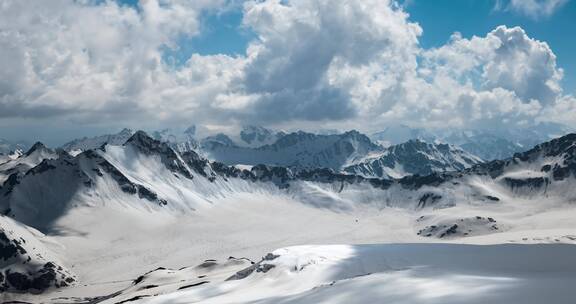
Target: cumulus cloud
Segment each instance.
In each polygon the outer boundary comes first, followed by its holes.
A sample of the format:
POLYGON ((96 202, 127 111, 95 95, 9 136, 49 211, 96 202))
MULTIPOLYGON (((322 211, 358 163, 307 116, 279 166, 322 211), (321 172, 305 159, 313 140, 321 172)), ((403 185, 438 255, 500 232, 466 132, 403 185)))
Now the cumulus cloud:
POLYGON ((0 79, 0 107, 18 109, 9 115, 36 116, 65 114, 73 112, 80 116, 88 116, 99 113, 103 115, 124 112, 140 112, 145 114, 159 105, 165 96, 178 95, 178 88, 187 81, 194 82, 193 75, 183 75, 166 67, 162 62, 161 48, 175 47, 174 43, 180 35, 196 35, 199 29, 198 16, 202 10, 217 7, 219 1, 161 1, 151 0, 141 1, 138 9, 107 1, 97 5, 84 1, 63 0, 45 1, 38 0, 30 1, 4 0, 0 6, 0 79), (154 99, 154 102, 142 102, 147 99, 154 99))
POLYGON ((551 122, 560 123, 571 126, 574 126, 574 122, 576 121, 576 97, 571 95, 567 95, 561 97, 553 106, 545 108, 542 114, 537 119, 544 122, 551 122))
MULTIPOLYGON (((398 86, 405 74, 413 70, 416 64, 417 44, 421 29, 417 24, 409 22, 407 14, 392 5, 389 1, 374 0, 356 1, 330 1, 326 0, 310 1, 301 0, 285 1, 274 0, 262 2, 248 2, 245 6, 244 24, 257 34, 258 40, 252 43, 248 50, 248 59, 245 71, 246 92, 262 94, 262 99, 254 105, 257 112, 262 111, 271 119, 280 119, 287 116, 308 119, 342 119, 356 116, 364 104, 373 102, 372 98, 366 100, 366 94, 356 88, 370 86, 364 80, 388 77, 387 87, 398 86)), ((382 102, 392 103, 396 100, 378 100, 382 102)))
POLYGON ((447 45, 426 52, 425 56, 428 65, 438 73, 445 75, 451 73, 453 77, 465 79, 477 84, 479 89, 499 87, 513 91, 521 98, 527 101, 534 99, 544 103, 553 103, 561 92, 560 81, 563 76, 563 71, 557 67, 555 55, 546 43, 528 37, 524 30, 518 27, 510 28, 500 26, 483 37, 473 37, 467 40, 455 35, 447 45))
POLYGON ((521 14, 525 15, 534 19, 538 19, 544 17, 548 17, 553 14, 570 0, 511 0, 507 2, 500 0, 496 2, 495 10, 510 10, 515 12, 521 14))
POLYGON ((449 43, 441 47, 424 51, 420 74, 428 86, 417 86, 424 89, 423 94, 432 94, 434 100, 446 100, 445 105, 435 105, 430 101, 435 110, 448 110, 446 114, 460 118, 463 125, 467 121, 480 122, 485 119, 486 125, 493 125, 494 121, 522 124, 535 121, 540 114, 541 109, 554 106, 562 96, 560 82, 564 73, 556 64, 556 57, 547 44, 531 38, 519 27, 509 28, 501 25, 483 37, 473 37, 468 40, 455 33, 449 43))
POLYGON ((64 0, 34 1, 3 0, 0 5, 0 120, 18 117, 73 121, 89 124, 124 124, 139 127, 154 121, 165 125, 187 123, 222 125, 245 124, 277 124, 297 126, 317 121, 338 123, 363 129, 378 129, 383 125, 400 123, 429 127, 476 127, 521 126, 552 120, 574 124, 576 113, 576 102, 573 97, 564 95, 560 85, 564 72, 556 65, 556 57, 547 44, 532 38, 521 28, 498 27, 484 36, 465 38, 456 32, 445 45, 431 49, 420 48, 419 38, 423 31, 396 2, 384 0, 283 0, 249 1, 243 4, 243 26, 255 34, 243 56, 193 54, 181 67, 164 63, 163 50, 177 47, 181 37, 198 35, 202 29, 198 18, 206 11, 224 9, 235 1, 141 0, 138 8, 120 5, 113 1, 100 2, 64 0))

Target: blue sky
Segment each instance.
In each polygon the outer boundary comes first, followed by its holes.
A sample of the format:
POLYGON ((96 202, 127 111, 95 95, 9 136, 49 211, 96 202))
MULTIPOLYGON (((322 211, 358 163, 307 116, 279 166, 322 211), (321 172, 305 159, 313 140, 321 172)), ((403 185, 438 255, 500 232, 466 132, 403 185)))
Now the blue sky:
POLYGON ((165 59, 176 64, 183 64, 192 54, 197 53, 203 55, 225 54, 233 56, 245 54, 247 45, 251 39, 254 39, 254 34, 242 26, 242 19, 243 15, 241 9, 217 13, 206 13, 201 18, 201 31, 200 35, 192 37, 181 36, 179 40, 179 47, 175 50, 167 50, 165 54, 165 59))

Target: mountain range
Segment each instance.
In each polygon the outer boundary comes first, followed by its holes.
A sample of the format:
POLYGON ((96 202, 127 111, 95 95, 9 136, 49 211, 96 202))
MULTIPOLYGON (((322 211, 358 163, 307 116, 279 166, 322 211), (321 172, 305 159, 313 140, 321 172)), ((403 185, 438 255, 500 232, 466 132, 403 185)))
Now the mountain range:
POLYGON ((409 175, 428 175, 435 172, 456 171, 464 169, 483 162, 480 158, 452 145, 428 143, 415 139, 401 144, 390 146, 380 153, 370 155, 352 165, 346 166, 342 171, 367 177, 392 178, 400 178, 409 175))
POLYGON ((565 134, 570 132, 570 129, 563 125, 548 123, 542 123, 536 127, 511 129, 484 129, 480 130, 476 129, 462 130, 413 128, 405 125, 397 125, 386 128, 382 131, 371 134, 371 139, 385 146, 399 144, 413 139, 417 139, 431 143, 447 143, 458 147, 485 160, 491 160, 507 158, 518 152, 522 152, 540 143, 565 134))
MULTIPOLYGON (((169 132, 150 134, 123 130, 122 135, 80 140, 53 151, 40 143, 1 164, 0 201, 0 287, 6 299, 35 303, 107 303, 161 301, 178 298, 186 301, 227 302, 259 301, 272 304, 278 296, 305 304, 316 298, 333 299, 353 290, 366 290, 358 299, 377 299, 371 284, 397 284, 395 277, 425 286, 418 278, 426 275, 433 284, 447 284, 443 271, 455 271, 454 282, 487 287, 484 277, 505 276, 537 286, 541 269, 535 264, 520 263, 516 256, 525 261, 545 260, 546 270, 569 269, 574 260, 571 247, 512 247, 501 245, 476 248, 466 244, 521 243, 576 243, 576 229, 573 224, 576 174, 576 134, 564 135, 503 159, 486 162, 454 145, 414 140, 385 147, 356 131, 327 135, 298 132, 284 134, 273 143, 255 147, 239 145, 225 135, 202 141, 180 150, 177 142, 191 142, 192 137, 166 137, 169 132), (319 242, 358 243, 423 243, 419 245, 323 246, 285 247, 319 242), (465 262, 471 260, 510 267, 488 268, 465 262), (423 272, 418 264, 438 270, 432 273, 423 272), (376 259, 382 255, 390 257, 385 263, 376 259), (439 240, 453 244, 430 244, 439 240)), ((561 282, 566 278, 550 272, 550 282, 561 282)))
POLYGON ((0 138, 0 163, 4 163, 11 158, 17 157, 30 147, 30 143, 23 141, 11 141, 0 138))
MULTIPOLYGON (((195 151, 211 160, 221 162, 228 165, 251 166, 261 164, 288 167, 297 170, 315 168, 329 168, 334 170, 360 174, 366 177, 399 177, 410 174, 424 174, 466 168, 481 161, 479 158, 456 147, 447 144, 425 143, 418 140, 391 147, 385 147, 373 142, 369 137, 356 131, 324 135, 300 131, 292 133, 276 132, 260 127, 248 126, 240 131, 240 140, 234 140, 227 135, 220 133, 197 140, 192 132, 176 135, 169 130, 152 132, 152 137, 165 142, 178 151, 195 151)), ((117 134, 75 140, 62 146, 62 148, 72 154, 89 149, 95 149, 107 143, 111 145, 121 145, 134 133, 130 129, 125 129, 117 134)))

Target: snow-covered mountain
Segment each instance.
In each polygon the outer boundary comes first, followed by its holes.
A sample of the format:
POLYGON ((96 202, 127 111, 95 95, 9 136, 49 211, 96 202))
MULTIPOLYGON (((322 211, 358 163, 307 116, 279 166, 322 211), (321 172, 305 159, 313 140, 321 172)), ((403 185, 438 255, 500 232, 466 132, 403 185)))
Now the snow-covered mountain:
POLYGON ((14 150, 16 151, 12 151, 7 154, 0 154, 0 164, 4 164, 5 163, 13 160, 21 156, 24 152, 21 150, 14 150))
POLYGON ((404 125, 396 125, 387 127, 383 130, 372 134, 370 136, 371 139, 385 146, 395 145, 407 142, 411 140, 420 140, 428 142, 433 142, 436 140, 436 136, 424 130, 425 129, 414 128, 404 125))
POLYGON ((33 292, 38 293, 50 288, 57 288, 69 286, 75 282, 76 278, 69 270, 62 266, 58 258, 43 242, 47 237, 38 231, 15 221, 3 215, 0 215, 0 294, 7 292, 33 292))
POLYGON ((58 152, 48 148, 38 141, 25 153, 20 155, 20 154, 11 155, 4 163, 0 163, 0 186, 12 175, 22 175, 39 164, 46 159, 53 159, 58 158, 58 152))
MULTIPOLYGON (((390 180, 339 173, 329 168, 293 169, 279 166, 255 165, 249 170, 209 161, 193 151, 182 152, 141 132, 137 132, 121 146, 108 145, 73 156, 63 153, 56 159, 46 159, 23 175, 11 175, 10 181, 0 188, 0 211, 14 220, 46 233, 47 250, 57 249, 63 269, 73 269, 78 281, 77 286, 37 296, 8 293, 11 300, 50 303, 93 301, 116 303, 129 300, 135 303, 168 303, 176 299, 186 302, 202 301, 208 303, 254 301, 264 303, 278 301, 331 302, 349 292, 358 288, 364 292, 351 299, 370 300, 393 293, 376 294, 373 286, 394 286, 404 299, 424 297, 430 285, 480 287, 490 283, 510 291, 512 302, 518 302, 521 289, 517 284, 502 285, 502 277, 538 285, 542 269, 547 269, 551 284, 566 278, 565 270, 572 275, 572 253, 564 246, 542 247, 474 246, 460 243, 487 244, 507 242, 530 243, 575 243, 576 228, 573 223, 576 179, 576 133, 561 137, 505 160, 479 164, 461 171, 436 173, 424 176, 412 175, 390 180), (310 246, 274 250, 288 246, 315 243, 429 243, 439 239, 453 244, 346 246, 310 246), (549 260, 543 267, 518 261, 549 260), (470 260, 494 266, 490 269, 469 264, 470 260)), ((364 143, 361 135, 349 134, 347 139, 309 135, 311 142, 340 142, 342 147, 364 143)), ((445 295, 468 301, 461 293, 445 291, 445 295)), ((298 147, 303 143, 299 139, 278 148, 298 147)))
POLYGON ((2 158, 12 154, 27 150, 31 147, 30 143, 29 143, 25 141, 11 141, 4 139, 0 139, 0 163, 2 162, 2 158))
MULTIPOLYGON (((124 204, 129 201, 146 200, 148 204, 133 203, 155 209, 159 207, 183 211, 196 208, 208 202, 211 196, 243 187, 268 189, 268 183, 280 190, 284 189, 312 203, 321 197, 337 205, 342 204, 343 200, 370 201, 383 198, 386 205, 401 206, 405 208, 420 208, 432 205, 451 206, 462 200, 464 194, 467 201, 497 201, 503 196, 547 196, 570 201, 576 198, 576 192, 564 184, 572 183, 572 171, 575 167, 576 135, 569 135, 538 146, 531 150, 506 160, 480 164, 460 171, 408 176, 395 180, 384 180, 337 173, 328 167, 316 164, 308 169, 291 170, 285 167, 258 165, 249 170, 242 170, 219 163, 211 163, 192 151, 178 153, 166 143, 155 140, 140 131, 136 133, 122 146, 106 146, 98 150, 89 150, 75 157, 63 155, 56 159, 46 159, 25 174, 16 176, 0 190, 2 210, 23 222, 39 228, 48 227, 52 218, 68 208, 73 200, 90 205, 104 205, 114 201, 124 204), (310 182, 327 192, 306 199, 306 192, 310 182), (358 196, 357 189, 364 189, 362 196, 358 196), (34 207, 37 212, 28 212, 34 207)), ((406 162, 413 157, 417 160, 424 156, 425 163, 437 164, 437 168, 445 170, 449 163, 440 161, 450 157, 456 159, 451 166, 468 166, 479 159, 463 159, 469 155, 447 145, 435 145, 413 141, 404 145, 392 147, 389 151, 397 163, 401 155, 407 155, 406 162), (422 154, 423 150, 430 153, 422 154)), ((361 149, 351 149, 353 143, 366 143, 366 138, 356 132, 348 132, 346 140, 336 140, 331 147, 337 147, 342 151, 355 152, 361 149)), ((297 133, 293 135, 317 139, 317 135, 297 133)), ((342 162, 348 160, 354 154, 348 153, 339 158, 342 162)), ((287 147, 299 146, 301 141, 292 142, 287 147)), ((275 144, 282 143, 289 135, 275 144)))
POLYGON ((463 200, 468 201, 493 201, 497 202, 503 199, 540 199, 560 203, 567 203, 576 201, 576 192, 572 186, 575 182, 576 170, 576 134, 570 134, 538 145, 532 149, 522 153, 517 153, 511 158, 480 164, 458 172, 437 173, 424 177, 413 176, 404 178, 399 181, 406 188, 420 191, 429 187, 433 187, 429 193, 419 196, 419 206, 424 207, 430 203, 437 205, 452 206, 463 200))
POLYGON ((201 140, 201 148, 207 151, 211 151, 221 146, 252 149, 258 148, 267 145, 272 145, 279 139, 286 134, 280 130, 279 132, 259 126, 248 125, 250 126, 244 126, 238 134, 232 134, 218 133, 207 136, 201 140))
POLYGON ((338 170, 363 158, 370 153, 382 151, 382 147, 374 143, 366 136, 356 131, 351 131, 340 134, 328 135, 318 135, 299 131, 282 136, 275 143, 256 148, 238 147, 229 138, 222 135, 203 143, 203 148, 210 158, 229 165, 253 165, 262 164, 298 168, 329 168, 338 170))
MULTIPOLYGON (((92 137, 86 137, 73 140, 63 145, 61 148, 74 155, 89 150, 97 149, 106 144, 116 146, 122 146, 135 132, 129 128, 125 128, 118 133, 114 134, 108 134, 92 137)), ((183 152, 185 151, 198 150, 199 146, 198 140, 196 138, 196 127, 193 125, 181 132, 170 129, 163 129, 150 132, 150 136, 156 139, 167 143, 175 149, 183 152)))
POLYGON ((85 137, 80 139, 76 139, 65 144, 61 148, 70 153, 75 154, 88 150, 97 149, 106 144, 113 145, 123 145, 134 133, 134 131, 130 129, 126 128, 115 134, 108 134, 89 138, 85 137))
POLYGON ((274 166, 282 166, 296 169, 329 168, 338 171, 361 175, 365 177, 398 178, 408 175, 415 174, 426 175, 434 172, 453 171, 460 170, 481 162, 481 159, 456 147, 446 144, 436 144, 415 140, 385 148, 374 143, 366 136, 356 131, 350 131, 345 133, 326 135, 320 135, 303 132, 291 133, 283 136, 273 144, 255 148, 241 147, 237 145, 226 134, 219 134, 206 138, 202 144, 203 149, 210 158, 231 165, 251 165, 264 164, 274 166))
POLYGON ((83 205, 101 206, 111 204, 131 204, 144 208, 158 208, 170 204, 168 208, 181 210, 194 207, 195 202, 204 200, 191 195, 185 188, 196 188, 198 183, 193 180, 194 176, 201 176, 205 184, 211 184, 214 175, 206 161, 202 159, 193 151, 178 153, 167 144, 153 139, 140 130, 131 137, 121 146, 108 145, 96 150, 87 150, 75 156, 63 153, 54 159, 47 158, 24 175, 11 175, 5 185, 0 190, 3 196, 0 202, 2 212, 24 223, 40 229, 48 229, 53 221, 72 206, 83 205))
POLYGON ((482 130, 452 131, 448 132, 439 132, 437 135, 437 141, 445 142, 456 145, 473 154, 477 155, 486 160, 504 159, 512 156, 514 153, 523 152, 542 142, 546 141, 569 132, 548 133, 529 129, 524 131, 514 130, 499 130, 498 132, 482 130))
POLYGON ((536 126, 528 128, 506 129, 477 129, 463 130, 441 129, 433 129, 427 130, 419 128, 413 128, 403 125, 391 126, 380 132, 373 133, 370 137, 375 141, 386 146, 402 143, 412 139, 416 139, 432 143, 446 143, 457 146, 470 153, 480 157, 485 160, 490 160, 501 159, 511 157, 514 153, 523 152, 540 143, 557 137, 570 132, 570 129, 562 125, 549 123, 542 123, 536 126))
POLYGON ((170 129, 164 129, 159 131, 155 131, 151 132, 151 135, 154 139, 169 143, 175 150, 183 152, 188 151, 198 150, 199 146, 199 142, 196 133, 197 129, 195 125, 192 125, 182 131, 178 131, 170 129))
MULTIPOLYGON (((199 141, 196 138, 194 125, 183 132, 175 132, 170 129, 151 132, 151 137, 167 143, 179 152, 194 151, 213 160, 230 165, 254 165, 261 164, 290 167, 295 169, 312 168, 330 168, 338 171, 346 168, 346 172, 360 174, 367 177, 400 177, 410 174, 420 174, 461 169, 478 162, 474 156, 452 147, 445 152, 447 145, 422 144, 414 149, 422 149, 417 157, 415 151, 404 150, 405 144, 396 148, 400 150, 396 153, 372 142, 369 138, 356 131, 326 135, 298 132, 286 134, 255 126, 244 127, 240 133, 240 137, 235 139, 223 133, 219 133, 206 137, 199 141)), ((91 149, 96 149, 107 143, 111 145, 121 145, 134 133, 130 129, 125 129, 118 134, 79 139, 64 145, 64 149, 70 153, 75 154, 91 149)), ((406 126, 401 126, 395 129, 410 130, 406 126)), ((428 135, 418 137, 431 139, 428 135)))
POLYGON ((255 148, 275 143, 278 139, 285 135, 285 132, 278 132, 265 128, 261 126, 256 126, 250 125, 248 126, 244 126, 240 132, 239 137, 239 146, 245 146, 255 148))
POLYGON ((509 157, 515 153, 525 151, 528 147, 523 146, 508 139, 500 137, 489 133, 463 132, 461 133, 453 133, 443 139, 446 141, 457 145, 463 149, 479 156, 487 160, 501 159, 509 157))
MULTIPOLYGON (((46 157, 36 166, 23 174, 12 174, 0 191, 0 210, 25 223, 40 229, 49 227, 51 222, 72 205, 102 206, 107 204, 132 205, 149 209, 162 208, 183 211, 194 209, 209 203, 211 197, 245 189, 264 189, 268 191, 287 191, 312 205, 321 201, 336 208, 346 208, 349 202, 368 202, 407 208, 421 208, 429 206, 453 206, 460 202, 489 202, 511 197, 542 198, 570 201, 576 199, 576 193, 571 186, 576 165, 576 135, 572 134, 537 146, 533 149, 505 160, 479 164, 460 171, 405 176, 400 179, 387 180, 340 173, 317 163, 299 167, 296 171, 280 166, 260 165, 244 170, 218 163, 211 163, 193 151, 177 152, 166 143, 155 140, 140 131, 135 133, 123 146, 108 145, 98 150, 88 150, 74 157, 63 152, 57 157, 46 157)), ((455 161, 450 166, 468 166, 479 159, 463 159, 469 155, 447 145, 436 145, 413 141, 403 145, 391 147, 388 151, 395 161, 402 160, 401 155, 407 155, 405 165, 413 157, 417 160, 423 156, 426 163, 438 164, 436 168, 445 170, 449 163, 444 161, 451 156, 455 161)), ((367 149, 378 148, 360 134, 352 131, 336 137, 323 137, 322 140, 331 141, 330 151, 346 151, 341 154, 330 154, 329 161, 339 160, 338 165, 347 161, 359 151, 364 155, 367 149)), ((295 133, 286 136, 270 147, 297 149, 302 145, 301 135, 314 142, 319 141, 317 134, 295 133), (294 137, 294 141, 282 142, 294 137)), ((326 150, 319 149, 317 155, 326 155, 326 150)), ((31 150, 30 157, 39 149, 31 150)))
POLYGON ((428 175, 435 172, 456 171, 462 170, 483 162, 480 158, 454 146, 446 144, 440 144, 428 143, 418 140, 411 140, 406 143, 390 146, 383 152, 379 154, 366 157, 366 159, 353 165, 344 168, 343 171, 348 173, 360 175, 366 177, 391 178, 400 178, 409 175, 428 175))
POLYGON ((238 147, 234 141, 227 135, 222 133, 219 133, 212 135, 202 139, 201 144, 201 148, 206 151, 211 151, 215 149, 218 149, 218 147, 229 147, 234 148, 238 147))
MULTIPOLYGON (((230 192, 243 191, 247 189, 277 192, 290 187, 292 183, 301 181, 325 183, 366 182, 362 177, 339 174, 329 169, 302 170, 295 172, 283 167, 255 166, 249 170, 244 170, 218 163, 211 163, 193 151, 178 152, 167 143, 156 140, 139 130, 121 146, 107 145, 95 150, 88 150, 74 156, 64 152, 59 153, 57 157, 46 157, 37 165, 23 174, 11 174, 0 191, 0 212, 43 231, 49 230, 56 219, 71 208, 79 206, 129 206, 139 209, 151 210, 164 209, 179 212, 188 212, 209 204, 212 199, 230 192)), ((299 194, 298 185, 294 185, 294 194, 299 194)))

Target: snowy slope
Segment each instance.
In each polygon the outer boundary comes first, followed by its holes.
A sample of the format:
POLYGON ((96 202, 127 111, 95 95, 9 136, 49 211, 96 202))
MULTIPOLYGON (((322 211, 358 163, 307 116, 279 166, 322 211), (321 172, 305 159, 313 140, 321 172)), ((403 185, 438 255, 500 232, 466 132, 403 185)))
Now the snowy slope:
POLYGON ((411 140, 406 143, 390 146, 383 153, 369 156, 365 159, 353 165, 344 168, 343 171, 353 174, 361 175, 367 177, 390 178, 400 178, 409 175, 417 174, 420 175, 428 175, 435 172, 456 171, 465 169, 482 162, 480 158, 451 145, 428 143, 418 140, 411 140))
POLYGON ((107 146, 102 150, 87 151, 75 157, 61 157, 56 160, 46 160, 27 174, 0 189, 0 207, 25 223, 43 229, 62 212, 75 205, 101 206, 110 204, 127 205, 139 208, 155 210, 159 208, 184 212, 191 212, 202 206, 209 205, 214 198, 240 191, 261 191, 274 193, 281 192, 314 206, 339 210, 348 209, 357 204, 365 204, 380 207, 398 207, 410 209, 448 207, 464 204, 500 204, 518 199, 550 201, 556 203, 576 200, 576 190, 571 186, 574 182, 573 172, 576 168, 574 150, 576 135, 569 135, 542 145, 508 160, 486 163, 458 172, 435 173, 427 176, 407 176, 397 180, 384 180, 337 173, 329 169, 291 170, 283 167, 255 166, 249 171, 226 166, 219 163, 210 163, 192 151, 180 154, 166 144, 155 140, 138 131, 122 146, 107 146))
POLYGON ((7 152, 9 153, 4 154, 0 154, 0 164, 3 164, 7 162, 15 159, 25 153, 23 151, 18 149, 18 150, 7 152))
POLYGON ((12 141, 0 138, 0 157, 12 154, 17 151, 23 151, 28 149, 32 146, 29 142, 23 141, 12 141))
POLYGON ((76 139, 63 145, 62 144, 62 148, 70 153, 77 154, 84 151, 93 149, 97 149, 107 144, 112 145, 122 145, 134 134, 134 130, 126 129, 126 128, 115 134, 108 134, 89 138, 85 137, 80 139, 76 139))
POLYGON ((178 131, 170 129, 165 129, 158 131, 154 131, 149 134, 154 138, 154 139, 168 143, 171 147, 178 151, 182 152, 191 151, 197 151, 199 147, 199 142, 197 138, 196 129, 197 129, 195 125, 192 125, 182 131, 178 131))
POLYGON ((211 191, 215 192, 218 187, 208 163, 193 152, 177 153, 168 144, 152 139, 139 130, 122 146, 107 145, 102 149, 85 151, 76 156, 62 155, 57 159, 46 159, 24 175, 17 177, 0 190, 3 196, 0 200, 0 206, 4 212, 23 222, 40 229, 49 229, 53 221, 71 208, 78 206, 88 206, 125 205, 135 208, 150 209, 193 210, 196 204, 206 203, 211 191))
MULTIPOLYGON (((218 163, 210 163, 194 152, 178 152, 166 143, 155 140, 139 130, 122 146, 109 145, 97 150, 89 150, 74 156, 63 153, 56 159, 46 159, 23 175, 14 176, 0 190, 0 210, 22 222, 42 230, 48 230, 59 216, 78 206, 122 206, 145 210, 168 210, 172 212, 193 212, 197 209, 210 204, 213 199, 232 193, 245 191, 284 192, 297 196, 304 195, 305 191, 298 190, 313 182, 326 183, 326 187, 340 187, 345 180, 349 180, 351 176, 337 174, 329 170, 302 171, 295 174, 288 169, 278 167, 256 166, 249 171, 241 170, 218 163), (286 190, 293 181, 294 186, 286 190)), ((320 192, 316 195, 331 203, 332 194, 320 192)), ((365 183, 359 187, 373 187, 365 183)), ((351 182, 355 182, 356 177, 352 177, 351 182)))
MULTIPOLYGON (((408 244, 404 245, 357 245, 303 246, 284 248, 269 253, 260 262, 237 273, 226 280, 208 281, 202 278, 196 280, 196 286, 157 296, 151 291, 140 291, 135 303, 354 303, 545 303, 551 301, 555 303, 572 303, 572 286, 576 281, 574 274, 576 270, 576 247, 564 245, 531 246, 521 245, 475 246, 438 244, 408 244)), ((112 303, 117 299, 110 299, 107 303, 112 303)))
MULTIPOLYGON (((80 139, 76 139, 63 145, 62 148, 70 153, 75 155, 88 150, 97 149, 107 144, 113 146, 121 146, 135 133, 133 130, 125 128, 117 134, 108 134, 89 138, 85 137, 80 139)), ((196 126, 190 126, 181 132, 170 129, 163 129, 150 132, 150 136, 155 139, 167 143, 176 150, 184 152, 198 149, 199 144, 196 138, 196 126)))
POLYGON ((0 187, 12 174, 20 175, 26 173, 27 171, 41 163, 45 159, 54 159, 58 157, 58 153, 48 148, 38 141, 24 154, 12 154, 4 163, 0 163, 0 187))
MULTIPOLYGON (((368 204, 352 201, 348 209, 332 205, 314 205, 286 192, 258 191, 253 188, 243 192, 237 191, 212 200, 210 205, 203 205, 191 213, 175 213, 116 205, 73 208, 53 224, 56 230, 66 232, 53 235, 54 240, 67 247, 67 262, 75 265, 74 270, 83 286, 56 293, 46 293, 41 299, 62 304, 64 295, 74 302, 73 297, 94 297, 110 295, 125 289, 121 297, 110 299, 111 304, 143 294, 162 294, 166 292, 177 292, 179 288, 195 284, 206 280, 218 284, 241 269, 235 268, 226 273, 199 278, 200 273, 176 270, 184 267, 197 265, 208 259, 215 259, 220 263, 227 261, 230 255, 237 258, 246 257, 256 262, 267 253, 281 247, 305 244, 432 242, 436 239, 416 234, 423 225, 463 217, 482 216, 496 219, 502 230, 483 235, 479 234, 471 237, 444 238, 443 242, 486 244, 507 242, 530 243, 574 243, 576 239, 576 228, 573 223, 576 209, 568 205, 558 206, 543 205, 541 201, 504 201, 499 204, 469 205, 465 204, 440 210, 391 208, 384 205, 368 204), (141 275, 158 267, 171 268, 177 277, 164 273, 153 281, 132 286, 132 282, 141 275), (158 288, 143 288, 156 284, 158 288)), ((458 250, 444 253, 447 259, 461 258, 458 250)), ((33 303, 39 302, 38 298, 20 297, 33 303)), ((246 288, 247 292, 258 294, 262 290, 246 288)), ((213 290, 219 290, 220 286, 208 285, 213 290)), ((195 290, 195 286, 180 290, 195 290)), ((557 255, 550 258, 561 261, 557 255)), ((546 261, 546 254, 539 257, 546 261)), ((279 290, 271 289, 271 293, 279 292, 279 290)), ((428 249, 420 249, 424 254, 428 249)), ((204 296, 217 296, 211 293, 204 296)))
POLYGON ((50 288, 66 287, 75 282, 75 277, 68 269, 64 268, 55 254, 42 242, 47 239, 46 236, 32 228, 28 227, 0 214, 0 294, 6 292, 12 291, 21 292, 40 292, 50 288))
POLYGON ((470 290, 490 285, 493 277, 509 277, 528 284, 487 299, 515 303, 520 291, 528 293, 540 283, 545 293, 565 294, 559 279, 575 276, 573 269, 568 267, 564 276, 558 269, 572 263, 570 247, 551 246, 546 249, 533 245, 509 252, 506 246, 482 247, 454 245, 448 247, 428 244, 439 240, 456 244, 541 243, 576 243, 574 198, 576 135, 568 135, 506 160, 482 164, 457 172, 405 177, 398 180, 371 179, 338 173, 328 169, 296 170, 280 167, 254 166, 249 171, 207 161, 195 153, 180 153, 138 131, 122 146, 109 146, 72 157, 46 160, 15 183, 0 189, 0 210, 48 234, 52 240, 66 247, 66 262, 72 264, 81 286, 35 296, 18 296, 18 300, 32 302, 71 303, 97 299, 115 303, 132 299, 135 303, 155 300, 159 303, 204 301, 242 303, 247 301, 308 303, 343 299, 354 290, 361 290, 368 302, 378 296, 394 301, 394 291, 402 286, 419 286, 416 292, 401 293, 396 300, 413 299, 415 303, 446 303, 447 299, 478 302, 487 298, 472 298, 476 293, 457 293, 460 288, 426 300, 425 286, 458 286, 470 290), (407 245, 380 245, 364 250, 362 246, 306 247, 273 250, 293 245, 322 244, 400 243, 427 243, 418 248, 407 245), (268 252, 281 256, 259 263, 251 274, 240 280, 224 281, 249 265, 242 257, 257 261, 268 252), (198 265, 209 258, 219 261, 209 272, 203 268, 180 268, 198 265), (550 263, 520 263, 537 257, 550 263), (542 281, 542 268, 549 270, 549 281, 542 281), (342 289, 329 289, 333 280, 335 286, 349 286, 342 289), (289 270, 304 264, 304 272, 289 270), (343 268, 347 269, 340 277, 333 274, 343 268), (417 265, 428 265, 431 270, 427 272, 417 265), (454 260, 454 269, 445 262, 454 260), (167 269, 147 273, 159 267, 167 269), (369 272, 375 275, 355 277, 369 272), (133 281, 146 273, 140 282, 133 281), (360 272, 358 265, 367 265, 360 272))

